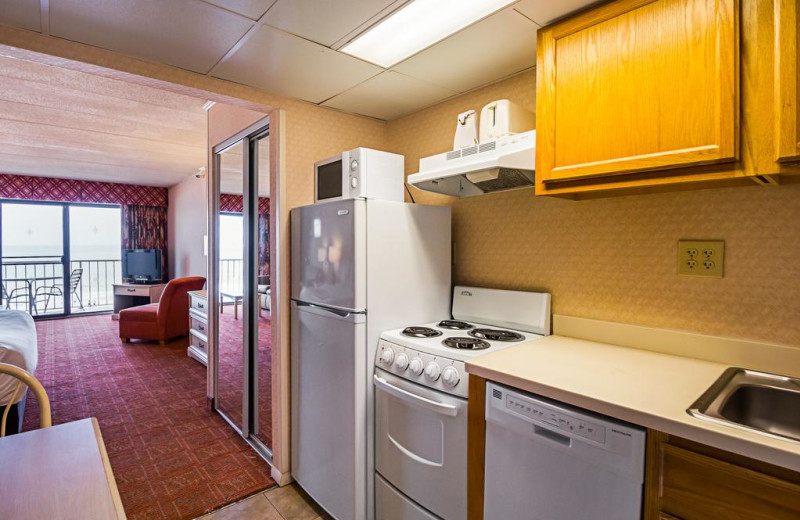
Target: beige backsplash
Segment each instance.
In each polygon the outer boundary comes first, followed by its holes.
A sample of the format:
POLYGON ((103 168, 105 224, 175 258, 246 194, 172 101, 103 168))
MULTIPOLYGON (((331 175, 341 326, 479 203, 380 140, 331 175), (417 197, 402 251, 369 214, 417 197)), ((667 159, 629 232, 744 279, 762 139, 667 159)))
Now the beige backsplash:
MULTIPOLYGON (((532 188, 459 200, 413 190, 418 202, 449 204, 453 208, 455 253, 454 283, 524 290, 546 290, 552 292, 554 313, 779 343, 800 347, 800 184, 764 188, 756 186, 659 193, 579 201, 534 197, 532 188), (725 239, 725 277, 720 280, 676 276, 678 239, 725 239)), ((486 88, 456 98, 387 124, 391 150, 406 155, 406 173, 417 172, 419 158, 451 148, 456 115, 465 109, 479 109, 490 100, 505 98, 534 109, 534 73, 527 72, 486 88)))

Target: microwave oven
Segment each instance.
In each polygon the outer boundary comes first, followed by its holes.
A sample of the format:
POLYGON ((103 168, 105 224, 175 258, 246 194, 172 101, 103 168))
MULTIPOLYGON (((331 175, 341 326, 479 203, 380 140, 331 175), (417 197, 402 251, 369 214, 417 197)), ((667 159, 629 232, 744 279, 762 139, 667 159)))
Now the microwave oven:
POLYGON ((315 163, 315 202, 343 199, 358 198, 376 199, 402 202, 404 198, 404 156, 366 148, 357 148, 315 163))

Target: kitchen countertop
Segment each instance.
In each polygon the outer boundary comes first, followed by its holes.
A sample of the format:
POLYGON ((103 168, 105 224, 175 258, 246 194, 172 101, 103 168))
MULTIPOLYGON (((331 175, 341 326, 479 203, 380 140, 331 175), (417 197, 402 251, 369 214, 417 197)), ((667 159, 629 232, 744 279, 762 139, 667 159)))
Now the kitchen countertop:
POLYGON ((800 443, 771 437, 690 417, 686 410, 730 365, 726 364, 554 335, 474 358, 466 363, 469 373, 503 384, 609 416, 800 472, 800 443))

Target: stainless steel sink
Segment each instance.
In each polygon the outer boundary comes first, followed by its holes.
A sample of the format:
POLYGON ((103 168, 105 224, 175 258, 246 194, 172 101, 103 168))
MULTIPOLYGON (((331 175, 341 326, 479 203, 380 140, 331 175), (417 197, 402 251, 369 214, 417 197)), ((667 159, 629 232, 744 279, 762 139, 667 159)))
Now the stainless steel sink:
POLYGON ((738 368, 729 368, 720 377, 687 411, 693 416, 721 424, 758 432, 766 435, 800 442, 800 379, 738 368))

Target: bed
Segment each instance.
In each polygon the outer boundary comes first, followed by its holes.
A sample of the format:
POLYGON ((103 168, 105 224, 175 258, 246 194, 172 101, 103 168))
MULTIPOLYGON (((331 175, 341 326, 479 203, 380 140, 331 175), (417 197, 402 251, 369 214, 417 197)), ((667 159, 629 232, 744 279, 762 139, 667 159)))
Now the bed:
MULTIPOLYGON (((38 363, 38 346, 37 335, 33 319, 28 313, 14 310, 0 310, 0 362, 12 364, 32 373, 36 370, 38 363)), ((8 404, 18 380, 10 376, 0 374, 0 415, 4 411, 5 405, 11 404, 7 425, 7 434, 18 433, 21 429, 27 395, 26 391, 13 402, 8 404)))

